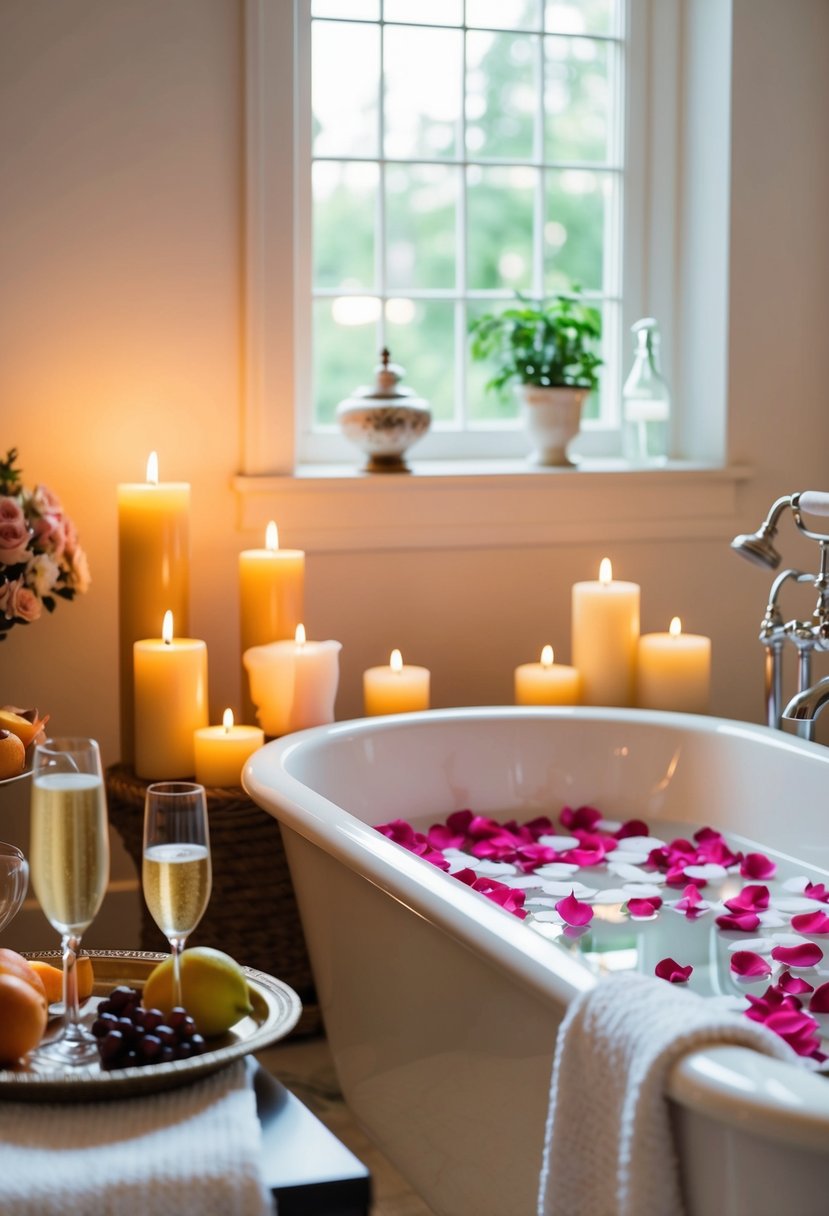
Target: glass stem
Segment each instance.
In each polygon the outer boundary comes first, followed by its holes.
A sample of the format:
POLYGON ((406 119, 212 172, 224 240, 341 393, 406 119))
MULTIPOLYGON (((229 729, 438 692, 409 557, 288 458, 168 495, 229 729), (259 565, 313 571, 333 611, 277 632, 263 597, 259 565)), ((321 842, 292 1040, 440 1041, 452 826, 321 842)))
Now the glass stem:
POLYGON ((185 945, 186 938, 170 938, 170 944, 173 963, 172 982, 172 990, 173 1006, 179 1006, 183 1005, 182 998, 181 975, 181 964, 180 957, 185 945))
POLYGON ((76 962, 81 944, 81 937, 66 933, 62 938, 63 977, 64 1029, 64 1039, 70 1042, 84 1042, 80 1021, 76 962))

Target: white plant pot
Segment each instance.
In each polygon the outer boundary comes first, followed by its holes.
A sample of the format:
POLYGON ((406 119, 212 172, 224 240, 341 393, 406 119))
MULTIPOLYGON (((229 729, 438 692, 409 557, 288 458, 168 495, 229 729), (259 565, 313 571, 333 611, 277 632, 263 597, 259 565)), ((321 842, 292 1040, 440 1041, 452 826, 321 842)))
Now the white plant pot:
POLYGON ((587 389, 571 387, 544 387, 532 385, 520 385, 519 390, 522 418, 533 446, 529 459, 532 463, 546 467, 573 467, 574 463, 567 455, 567 446, 580 430, 582 405, 587 395, 587 389))

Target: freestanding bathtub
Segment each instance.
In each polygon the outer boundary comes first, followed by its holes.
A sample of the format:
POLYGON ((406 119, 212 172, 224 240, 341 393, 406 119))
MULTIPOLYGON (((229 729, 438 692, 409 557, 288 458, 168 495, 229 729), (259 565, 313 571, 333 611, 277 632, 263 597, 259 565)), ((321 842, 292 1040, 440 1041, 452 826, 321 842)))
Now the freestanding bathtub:
MULTIPOLYGON (((351 721, 308 730, 264 746, 245 768, 244 786, 281 824, 329 1040, 344 1095, 355 1118, 439 1216, 532 1216, 535 1209, 554 1043, 558 1026, 571 997, 597 980, 590 960, 542 936, 470 888, 377 832, 373 826, 401 817, 422 828, 463 807, 502 819, 557 815, 562 805, 592 804, 610 818, 642 817, 658 835, 661 823, 709 825, 784 855, 784 861, 816 882, 829 877, 829 750, 768 729, 720 719, 621 710, 472 708, 351 721)), ((672 1070, 668 1084, 687 1209, 691 1216, 821 1216, 829 1210, 829 1077, 737 1047, 718 1047, 688 1055, 672 1070)), ((653 969, 645 946, 638 965, 653 969)))

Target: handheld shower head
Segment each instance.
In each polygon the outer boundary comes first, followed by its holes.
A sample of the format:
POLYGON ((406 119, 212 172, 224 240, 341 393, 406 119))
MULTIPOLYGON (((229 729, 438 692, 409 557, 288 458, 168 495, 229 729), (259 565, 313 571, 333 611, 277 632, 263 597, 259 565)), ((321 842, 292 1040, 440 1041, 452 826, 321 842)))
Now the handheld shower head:
POLYGON ((741 556, 756 564, 772 570, 779 566, 781 558, 773 543, 773 539, 776 534, 779 517, 785 509, 792 507, 792 496, 788 495, 780 498, 773 504, 765 521, 755 533, 738 535, 731 543, 731 548, 741 556))

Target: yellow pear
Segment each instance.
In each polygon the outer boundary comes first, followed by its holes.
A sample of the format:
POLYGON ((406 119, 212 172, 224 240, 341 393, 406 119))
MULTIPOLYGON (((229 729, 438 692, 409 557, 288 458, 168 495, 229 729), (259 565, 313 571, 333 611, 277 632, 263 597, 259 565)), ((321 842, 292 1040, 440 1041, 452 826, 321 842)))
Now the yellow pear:
MULTIPOLYGON (((183 950, 181 957, 182 1004, 193 1018, 200 1033, 206 1038, 222 1034, 242 1018, 253 1011, 247 981, 240 965, 229 955, 210 947, 194 947, 183 950)), ((157 1008, 167 1015, 173 1006, 172 985, 172 956, 157 965, 149 975, 144 985, 142 1002, 145 1008, 157 1008)))

